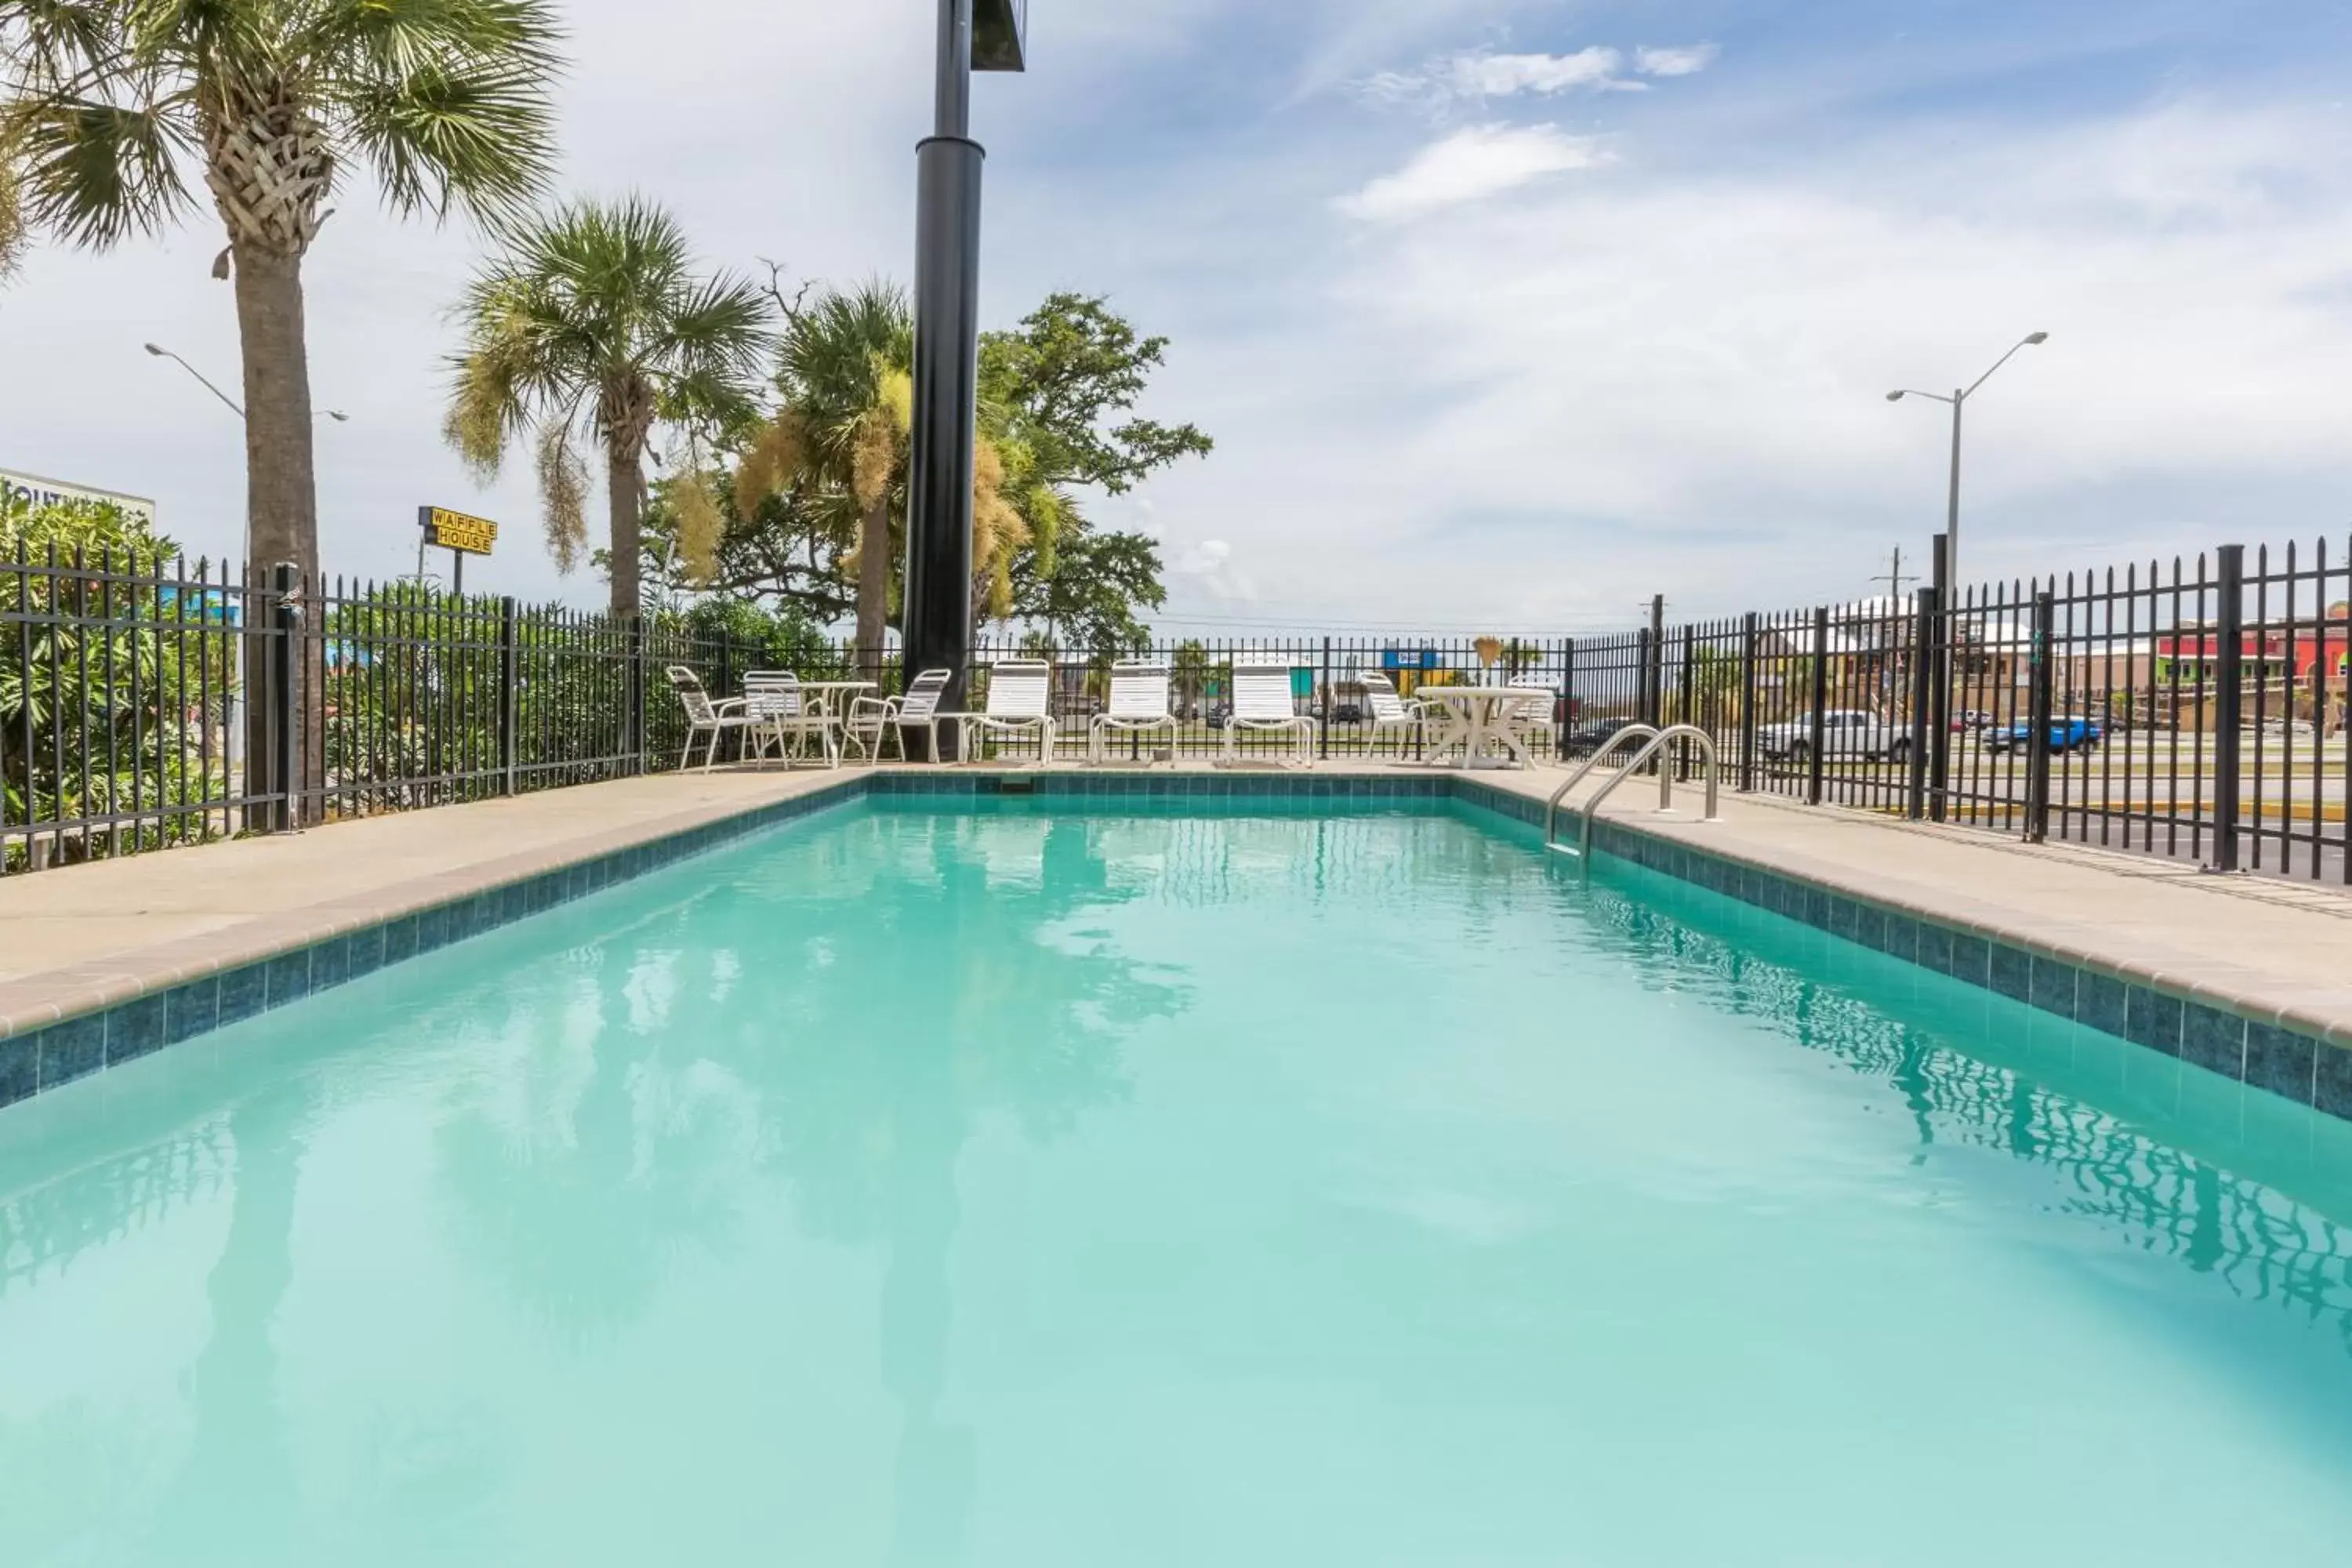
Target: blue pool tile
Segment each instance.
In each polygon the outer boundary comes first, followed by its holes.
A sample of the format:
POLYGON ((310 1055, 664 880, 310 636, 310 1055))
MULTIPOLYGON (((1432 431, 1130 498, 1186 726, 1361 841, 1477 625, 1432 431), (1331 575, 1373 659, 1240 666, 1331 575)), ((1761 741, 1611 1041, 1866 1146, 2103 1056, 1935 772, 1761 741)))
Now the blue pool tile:
POLYGON ((2034 1007, 2072 1020, 2076 1015, 2079 973, 2074 965, 2041 955, 2032 955, 2031 962, 2030 992, 2028 999, 2034 1007))
POLYGON ((350 938, 336 937, 313 945, 310 950, 310 988, 314 991, 341 984, 349 978, 350 960, 350 938))
POLYGON ((48 1026, 39 1034, 39 1089, 44 1092, 99 1070, 104 1065, 106 1022, 104 1014, 92 1014, 48 1026))
POLYGON ((228 1025, 259 1015, 267 1004, 265 963, 249 964, 223 973, 218 981, 217 1021, 221 1026, 228 1025))
POLYGON ((166 1043, 176 1044, 213 1029, 219 1024, 219 976, 206 975, 174 987, 166 994, 166 1043))
POLYGON ((1858 902, 1856 906, 1854 937, 1861 944, 1874 951, 1884 951, 1885 946, 1885 914, 1877 905, 1858 902))
POLYGON ((38 1089, 38 1034, 24 1033, 0 1038, 0 1107, 32 1097, 38 1089))
POLYGON ((2233 1079, 2244 1078, 2246 1045, 2246 1021, 2233 1014, 2191 1003, 2185 1007, 2182 1025, 2180 1053, 2184 1060, 2233 1079))
POLYGON ((2314 1081, 2318 1042, 2310 1037, 2271 1025, 2249 1021, 2245 1033, 2244 1079, 2248 1084, 2299 1103, 2311 1104, 2314 1099, 2314 1081))
POLYGON ((355 979, 379 969, 384 963, 387 927, 376 924, 352 933, 346 940, 346 977, 355 979))
POLYGON ((383 931, 383 962, 386 964, 400 963, 414 957, 419 950, 421 928, 419 915, 413 914, 396 918, 385 925, 383 931))
POLYGON ((414 929, 414 952, 420 954, 435 951, 446 944, 448 938, 448 910, 446 905, 421 910, 407 918, 414 929))
POLYGON ((1906 962, 1916 963, 1922 923, 1914 917, 1893 910, 1886 910, 1883 912, 1884 927, 1884 951, 1906 962))
POLYGON ((2126 1036, 2126 1003, 2128 988, 2124 980, 2086 970, 2078 972, 2074 1017, 2084 1026, 2118 1037, 2126 1036))
POLYGON ((2180 1055, 2183 1006, 2180 1000, 2139 984, 2127 987, 2126 1037, 2136 1043, 2176 1057, 2180 1055))
POLYGON ((133 999, 110 1010, 106 1016, 106 1064, 112 1066, 147 1055, 169 1043, 167 992, 156 992, 133 999))
POLYGON ((1917 921, 1916 962, 1932 973, 1948 975, 1952 973, 1952 933, 1948 928, 1934 922, 1917 921))
POLYGON ((2031 1001, 2032 960, 2030 954, 2004 944, 1996 943, 1990 946, 1989 969, 1990 987, 1998 994, 2021 1001, 2031 1001))
POLYGON ((266 971, 264 1006, 275 1008, 306 997, 310 990, 310 951, 307 948, 271 958, 261 966, 266 971))
POLYGON ((1990 961, 1991 944, 1984 938, 1969 932, 1952 931, 1949 935, 1948 973, 1953 977, 1979 986, 1990 987, 1990 961))
MULTIPOLYGON (((2339 1118, 2352 1119, 2352 1049, 2322 1042, 2315 1048, 2316 1058, 2314 1103, 2316 1109, 2339 1118)), ((5 1050, 5 1042, 0 1042, 0 1050, 5 1050)))

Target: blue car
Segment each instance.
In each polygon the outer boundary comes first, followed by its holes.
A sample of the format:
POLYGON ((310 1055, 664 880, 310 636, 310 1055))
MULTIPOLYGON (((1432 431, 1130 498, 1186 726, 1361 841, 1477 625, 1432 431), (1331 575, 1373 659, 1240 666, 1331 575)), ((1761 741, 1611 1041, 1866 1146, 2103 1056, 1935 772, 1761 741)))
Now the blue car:
MULTIPOLYGON (((2048 747, 2054 754, 2096 746, 2104 736, 2099 721, 2083 715, 2057 715, 2049 721, 2048 747)), ((2021 751, 2029 745, 2033 732, 2031 720, 2022 720, 2005 726, 1990 726, 1984 731, 1986 750, 1996 752, 2021 751)))

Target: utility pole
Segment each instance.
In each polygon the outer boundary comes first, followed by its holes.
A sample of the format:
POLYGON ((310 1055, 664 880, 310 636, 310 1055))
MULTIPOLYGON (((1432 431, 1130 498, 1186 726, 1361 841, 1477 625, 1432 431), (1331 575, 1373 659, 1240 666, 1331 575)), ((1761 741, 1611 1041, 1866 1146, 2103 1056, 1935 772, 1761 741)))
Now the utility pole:
POLYGON ((1906 574, 1902 573, 1903 552, 1898 544, 1893 550, 1891 565, 1889 573, 1870 578, 1873 583, 1885 582, 1888 585, 1890 598, 1901 599, 1904 584, 1919 582, 1917 574, 1906 574))

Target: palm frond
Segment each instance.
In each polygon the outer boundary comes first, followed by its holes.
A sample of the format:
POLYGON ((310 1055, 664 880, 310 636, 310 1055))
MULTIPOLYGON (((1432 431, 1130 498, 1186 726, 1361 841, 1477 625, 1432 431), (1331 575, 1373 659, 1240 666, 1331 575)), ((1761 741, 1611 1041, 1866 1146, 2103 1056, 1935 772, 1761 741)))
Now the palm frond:
POLYGON ((16 149, 26 210, 36 220, 79 244, 101 247, 167 226, 189 203, 190 194, 181 173, 181 156, 192 144, 183 105, 168 100, 124 104, 84 99, 27 97, 0 109, 0 141, 16 149))
POLYGON ((512 216, 543 188, 554 157, 553 113, 539 69, 520 63, 500 60, 457 70, 430 65, 404 77, 370 83, 347 96, 352 138, 377 173, 386 203, 398 212, 425 211, 439 219, 457 206, 492 222, 512 216))

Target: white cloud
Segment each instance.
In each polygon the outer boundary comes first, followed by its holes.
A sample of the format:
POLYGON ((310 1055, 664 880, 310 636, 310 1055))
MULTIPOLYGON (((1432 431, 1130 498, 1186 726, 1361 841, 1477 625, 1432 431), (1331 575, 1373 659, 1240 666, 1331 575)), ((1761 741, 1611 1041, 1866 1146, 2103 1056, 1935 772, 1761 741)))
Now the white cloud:
POLYGON ((1664 78, 1680 77, 1696 74, 1714 62, 1719 53, 1718 47, 1710 42, 1691 46, 1665 47, 1642 47, 1635 51, 1634 69, 1642 75, 1664 78))
POLYGON ((1520 127, 1481 125, 1460 130, 1424 148, 1396 173, 1374 180, 1337 205, 1347 215, 1374 222, 1395 222, 1417 217, 1440 209, 1479 201, 1557 174, 1595 168, 1611 161, 1612 155, 1597 138, 1568 135, 1552 125, 1520 127))
POLYGON ((1368 95, 1391 101, 1480 101, 1530 93, 1551 95, 1575 90, 1643 90, 1645 84, 1628 80, 1619 74, 1625 61, 1615 48, 1595 46, 1564 55, 1474 53, 1457 55, 1411 72, 1382 72, 1366 80, 1368 95))
MULTIPOLYGON (((1647 158, 1643 181, 1556 181, 1389 231, 1329 265, 1333 285, 1244 337, 1181 339, 1189 363, 1217 363, 1214 395, 1184 410, 1220 434, 1218 456, 1156 484, 1161 517, 1209 517, 1250 561, 1261 616, 1286 621, 1580 631, 1628 623, 1639 596, 1664 588, 1680 616, 1864 595, 1892 543, 1916 553, 1941 523, 1947 425, 1934 410, 1884 403, 1888 386, 1963 384, 2030 329, 2050 329, 2053 341, 2010 364, 1973 412, 1967 488, 1969 576, 2047 572, 2314 533, 2352 481, 2334 389, 2352 352, 2352 175, 2333 162, 2346 117, 2319 106, 2177 106, 2055 126, 1970 124, 1968 133, 1854 141, 1840 152, 1730 173, 1647 158), (1283 390, 1310 365, 1313 396, 1283 390)), ((1202 607, 1173 582, 1172 611, 1202 607)))

